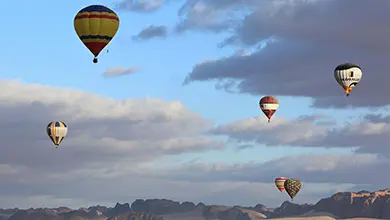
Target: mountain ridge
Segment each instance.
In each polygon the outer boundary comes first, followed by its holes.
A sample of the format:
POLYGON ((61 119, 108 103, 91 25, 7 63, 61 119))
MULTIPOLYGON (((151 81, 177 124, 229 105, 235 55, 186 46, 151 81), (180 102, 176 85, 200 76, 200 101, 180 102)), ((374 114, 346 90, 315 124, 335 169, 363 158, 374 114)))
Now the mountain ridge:
POLYGON ((98 205, 86 208, 72 209, 65 207, 52 208, 8 209, 0 209, 0 220, 105 220, 252 220, 269 219, 293 217, 300 217, 297 219, 304 219, 305 217, 316 216, 315 219, 320 219, 320 216, 327 217, 331 219, 363 218, 386 219, 390 219, 390 188, 371 192, 366 191, 352 192, 340 192, 336 193, 330 197, 321 199, 315 204, 297 204, 287 201, 283 202, 280 207, 273 209, 260 204, 248 207, 236 205, 235 206, 207 205, 201 202, 197 204, 187 201, 181 202, 165 199, 136 199, 132 204, 126 203, 122 204, 118 203, 113 207, 109 207, 98 205))

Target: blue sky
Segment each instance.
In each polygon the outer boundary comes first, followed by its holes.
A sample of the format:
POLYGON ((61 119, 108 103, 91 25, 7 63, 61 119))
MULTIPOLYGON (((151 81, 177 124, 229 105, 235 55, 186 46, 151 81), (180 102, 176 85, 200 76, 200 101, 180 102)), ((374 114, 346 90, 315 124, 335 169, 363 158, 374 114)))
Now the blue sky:
MULTIPOLYGON (((389 159, 378 158, 386 154, 390 126, 386 118, 362 122, 361 118, 366 114, 386 113, 388 107, 386 80, 376 81, 371 76, 387 79, 382 70, 389 66, 382 56, 387 45, 375 46, 387 32, 380 28, 360 26, 363 18, 340 21, 331 12, 344 7, 344 1, 329 1, 329 8, 313 2, 315 13, 300 13, 309 3, 296 3, 296 11, 291 8, 291 13, 262 13, 269 5, 258 2, 248 6, 248 10, 254 10, 254 20, 238 18, 243 30, 231 28, 226 32, 214 33, 211 26, 202 27, 204 32, 195 28, 184 33, 171 33, 178 20, 178 10, 189 0, 171 1, 152 13, 142 13, 116 9, 115 1, 76 1, 56 2, 43 0, 39 1, 5 1, 2 6, 7 9, 0 14, 6 33, 0 36, 3 43, 0 70, 0 116, 4 116, 0 125, 0 140, 24 134, 26 138, 0 145, 7 156, 0 155, 0 196, 5 198, 0 207, 56 204, 76 206, 100 203, 109 205, 114 201, 129 201, 146 196, 179 200, 203 201, 207 203, 255 204, 260 194, 273 208, 282 202, 273 185, 274 167, 282 166, 277 159, 283 157, 288 172, 301 178, 308 186, 302 193, 299 202, 312 202, 340 190, 350 190, 354 185, 376 188, 386 180, 377 183, 375 175, 389 168, 389 159), (118 33, 108 46, 109 53, 101 52, 98 65, 92 63, 93 56, 80 41, 73 28, 73 18, 79 10, 91 4, 103 4, 115 10, 121 21, 118 33), (364 77, 350 98, 346 98, 342 90, 333 78, 333 68, 345 59, 346 53, 351 60, 364 60, 364 77), (56 117, 63 117, 69 124, 70 132, 57 152, 46 151, 52 147, 48 139, 44 147, 41 130, 36 129, 56 117), (259 109, 258 102, 268 89, 285 94, 306 96, 277 96, 280 106, 273 119, 286 118, 285 127, 269 128, 266 118, 259 109), (216 89, 216 81, 200 81, 195 74, 225 80, 231 75, 238 74, 258 95, 243 93, 231 93, 216 89), (276 32, 285 44, 274 43, 264 58, 253 53, 243 58, 232 55, 243 49, 254 51, 257 43, 247 39, 263 40, 276 32), (143 41, 133 41, 132 37, 150 25, 166 25, 169 29, 168 37, 143 41), (302 115, 325 115, 336 120, 340 129, 334 129, 329 125, 296 125, 294 120, 302 115), (114 67, 130 68, 135 66, 141 67, 135 73, 116 77, 104 77, 103 73, 114 67), (314 63, 297 64, 294 74, 300 81, 286 82, 278 78, 290 74, 289 67, 277 65, 304 62, 308 60, 314 63), (354 33, 338 31, 349 25, 356 25, 360 28, 368 28, 364 39, 354 33), (203 135, 211 129, 204 118, 212 120, 216 134, 224 126, 232 125, 233 129, 222 131, 223 136, 203 135), (216 175, 203 168, 220 162, 224 163, 226 170, 216 175), (217 46, 231 35, 239 38, 241 44, 230 45, 221 49, 217 46), (211 71, 205 73, 193 67, 205 60, 219 60, 210 64, 211 71), (337 105, 337 109, 312 108, 312 98, 323 101, 325 106, 337 105), (254 127, 236 121, 259 116, 265 123, 257 121, 254 127), (184 109, 179 111, 171 106, 176 99, 204 119, 184 109), (258 143, 256 147, 238 151, 236 147, 252 140, 258 143), (247 64, 259 69, 259 74, 239 71, 247 64), (30 125, 21 131, 13 118, 21 118, 30 125), (353 176, 354 170, 366 170, 371 176, 362 178, 353 176), (267 73, 277 85, 270 85, 260 79, 267 73), (111 187, 114 180, 119 185, 109 191, 100 193, 102 187, 111 187), (184 79, 189 75, 195 77, 192 83, 182 86, 184 79), (333 183, 324 182, 324 175, 333 176, 333 183), (55 93, 60 101, 56 103, 47 93, 55 93), (288 87, 290 83, 305 84, 306 90, 298 86, 288 87), (10 79, 22 80, 22 84, 8 84, 10 79), (346 52, 334 53, 341 43, 346 52), (327 32, 329 39, 312 33, 327 32), (193 182, 188 173, 200 178, 199 182, 193 182), (2 171, 6 165, 14 169, 8 173, 2 171), (258 182, 253 182, 253 176, 261 173, 258 182), (228 61, 238 65, 226 65, 225 57, 231 57, 228 61), (223 143, 228 149, 218 149, 218 143, 223 143), (289 52, 284 46, 302 50, 289 52), (70 188, 66 186, 76 181, 81 183, 70 188), (374 35, 372 29, 384 32, 374 35), (237 132, 236 127, 242 128, 243 134, 237 132), (237 169, 230 164, 242 164, 237 169), (345 108, 344 102, 354 106, 345 108), (353 152, 358 144, 360 152, 353 152), (144 123, 133 123, 133 118, 144 123), (127 100, 125 104, 114 100, 127 100), (350 126, 345 122, 353 122, 355 126, 350 126), (135 191, 128 191, 129 184, 135 191), (74 123, 77 131, 72 133, 74 123), (243 141, 238 144, 231 139, 243 141), (170 117, 172 112, 179 117, 170 117), (105 96, 96 98, 93 94, 105 96), (66 88, 59 91, 55 87, 66 88), (156 190, 161 186, 166 190, 156 190), (75 94, 74 89, 82 91, 75 94), (54 86, 49 88, 40 85, 54 86)), ((193 0, 218 15, 226 15, 230 19, 237 8, 216 3, 212 0, 193 0)), ((368 7, 366 0, 352 0, 363 8, 368 7)), ((378 13, 367 17, 379 25, 378 13)), ((378 10, 382 8, 378 0, 374 2, 378 10)))
MULTIPOLYGON (((19 16, 14 16, 11 22, 4 27, 12 34, 0 36, 1 42, 7 42, 2 49, 4 65, 0 65, 0 73, 2 78, 14 79, 16 78, 28 83, 36 83, 55 86, 68 87, 100 94, 117 99, 139 98, 144 97, 162 98, 168 100, 179 100, 191 109, 218 123, 226 123, 243 118, 256 116, 262 114, 258 107, 258 100, 262 97, 242 94, 231 94, 215 89, 214 82, 199 82, 185 86, 181 85, 187 73, 191 71, 194 64, 204 60, 216 59, 234 53, 234 48, 218 48, 217 45, 227 36, 223 34, 198 33, 194 32, 144 42, 133 42, 130 37, 136 34, 145 27, 152 24, 173 26, 177 22, 176 11, 181 6, 181 2, 172 2, 153 14, 130 13, 122 10, 117 11, 121 21, 119 30, 113 41, 109 45, 109 53, 102 52, 97 66, 91 62, 93 57, 77 37, 73 27, 73 17, 81 8, 91 4, 103 4, 115 9, 115 5, 110 1, 77 1, 71 0, 61 4, 54 4, 50 1, 24 2, 22 7, 18 12, 19 16), (102 75, 107 68, 121 66, 126 68, 133 66, 141 66, 141 70, 135 74, 116 78, 106 79, 102 75), (25 25, 27 20, 35 25, 25 25), (45 12, 37 14, 37 10, 45 12)), ((232 148, 224 152, 210 152, 195 156, 211 162, 221 161, 226 162, 255 161, 262 161, 287 155, 314 152, 313 148, 294 148, 284 147, 274 148, 261 147, 238 152, 232 148)), ((291 97, 278 97, 282 105, 276 115, 291 119, 301 115, 314 113, 331 112, 309 108, 310 99, 291 97)), ((347 150, 315 149, 319 153, 350 152, 347 150)), ((4 8, 18 8, 19 1, 10 1, 5 3, 4 8)), ((0 15, 6 17, 14 15, 14 11, 6 11, 0 15)), ((195 158, 192 154, 181 156, 182 160, 195 158)), ((345 115, 352 116, 348 113, 342 114, 339 110, 337 119, 342 119, 345 115)))

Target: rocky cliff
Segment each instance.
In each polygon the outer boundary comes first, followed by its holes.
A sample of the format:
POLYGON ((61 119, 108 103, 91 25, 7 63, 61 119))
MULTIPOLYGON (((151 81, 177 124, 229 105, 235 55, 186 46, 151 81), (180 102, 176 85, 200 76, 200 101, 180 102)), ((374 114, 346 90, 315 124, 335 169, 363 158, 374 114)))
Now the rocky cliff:
POLYGON ((322 199, 314 205, 305 204, 299 205, 288 202, 284 202, 280 207, 275 209, 273 213, 268 216, 277 217, 298 216, 310 212, 324 212, 329 213, 340 218, 356 218, 358 217, 369 218, 390 219, 390 188, 388 189, 380 190, 373 192, 364 191, 356 192, 339 192, 328 198, 322 199))
POLYGON ((314 207, 315 211, 321 212, 326 211, 343 218, 362 217, 379 218, 386 219, 390 219, 390 189, 385 189, 374 192, 362 191, 356 193, 350 192, 337 193, 329 198, 321 199, 314 207))
POLYGON ((390 189, 386 189, 373 192, 364 191, 356 192, 343 192, 337 193, 330 197, 322 199, 317 204, 295 204, 287 201, 282 203, 280 207, 273 209, 268 208, 261 204, 250 207, 234 206, 206 205, 202 203, 195 204, 191 202, 180 202, 164 199, 151 199, 143 200, 139 199, 133 202, 130 207, 129 203, 121 204, 117 203, 113 208, 102 206, 92 206, 88 208, 82 208, 75 210, 65 207, 54 208, 54 209, 43 208, 23 210, 15 209, 0 209, 0 220, 104 220, 187 220, 257 220, 271 218, 296 217, 323 215, 330 216, 336 218, 355 218, 359 217, 385 219, 390 219, 390 189))

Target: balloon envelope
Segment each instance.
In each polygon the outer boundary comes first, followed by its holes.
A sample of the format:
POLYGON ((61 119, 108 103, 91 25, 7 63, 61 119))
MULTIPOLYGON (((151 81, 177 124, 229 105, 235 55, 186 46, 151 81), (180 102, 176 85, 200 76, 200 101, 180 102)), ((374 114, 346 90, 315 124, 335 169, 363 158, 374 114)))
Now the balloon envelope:
POLYGON ((267 117, 269 122, 270 122, 270 120, 275 113, 279 106, 279 102, 278 101, 275 97, 271 96, 265 96, 260 100, 259 105, 262 111, 266 116, 267 117))
POLYGON ((334 76, 337 82, 342 86, 345 91, 346 95, 349 96, 349 95, 352 90, 360 81, 363 75, 362 70, 358 65, 350 63, 345 63, 337 66, 334 71, 334 76))
POLYGON ((284 182, 288 179, 285 177, 279 177, 275 179, 275 184, 279 191, 282 192, 283 192, 285 188, 284 187, 284 182))
POLYGON ((284 187, 286 191, 290 197, 292 200, 300 190, 302 186, 300 180, 292 178, 288 178, 284 183, 284 187))
POLYGON ((56 122, 51 122, 47 125, 46 130, 47 134, 54 144, 55 145, 58 147, 62 141, 66 136, 68 131, 68 129, 67 125, 63 122, 59 121, 54 121, 56 122))
POLYGON ((74 27, 77 34, 83 43, 91 52, 95 57, 94 62, 97 63, 97 57, 99 54, 113 38, 118 30, 119 26, 119 18, 116 13, 112 10, 104 6, 100 5, 91 5, 80 10, 77 14, 74 19, 74 27))

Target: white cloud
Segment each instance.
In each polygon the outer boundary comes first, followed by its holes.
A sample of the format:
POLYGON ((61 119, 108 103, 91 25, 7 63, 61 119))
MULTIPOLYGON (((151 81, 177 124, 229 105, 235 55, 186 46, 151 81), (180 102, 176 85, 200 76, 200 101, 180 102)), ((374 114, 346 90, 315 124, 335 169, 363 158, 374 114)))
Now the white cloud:
POLYGON ((118 4, 118 8, 121 9, 123 9, 131 11, 146 13, 155 11, 156 10, 163 6, 165 4, 166 0, 123 0, 118 4))
POLYGON ((279 117, 272 118, 272 123, 268 123, 264 116, 258 116, 237 121, 224 125, 219 126, 211 131, 212 134, 223 135, 227 135, 232 138, 241 141, 255 142, 272 146, 287 145, 294 145, 298 146, 303 145, 309 145, 313 142, 317 142, 319 139, 323 139, 327 134, 330 126, 317 124, 318 120, 322 119, 322 116, 301 117, 295 120, 290 121, 279 117))
POLYGON ((104 77, 114 77, 126 75, 132 74, 136 72, 136 71, 140 69, 140 67, 136 66, 135 67, 131 67, 127 69, 126 69, 122 67, 113 67, 106 70, 103 74, 104 77))
POLYGON ((243 143, 253 145, 253 143, 262 144, 269 146, 284 146, 307 147, 332 148, 350 148, 362 153, 376 153, 390 157, 390 149, 387 147, 390 140, 388 134, 390 130, 390 120, 386 117, 380 117, 373 115, 366 116, 360 121, 347 122, 341 125, 334 123, 329 123, 331 119, 321 116, 302 116, 293 120, 289 120, 278 117, 274 117, 270 123, 262 116, 244 119, 216 127, 210 133, 218 135, 224 135, 241 144, 243 143))
POLYGON ((159 99, 152 99, 116 100, 93 94, 75 90, 32 84, 26 84, 16 81, 0 80, 0 150, 7 153, 0 154, 0 173, 2 181, 0 185, 0 196, 5 199, 9 196, 18 197, 50 196, 65 199, 76 195, 71 193, 59 195, 58 188, 67 188, 72 181, 79 182, 78 186, 72 187, 89 189, 85 191, 77 191, 81 200, 94 201, 90 196, 100 191, 100 187, 94 188, 82 182, 83 178, 102 178, 111 183, 118 175, 133 181, 139 165, 154 161, 167 155, 178 155, 191 152, 195 153, 210 150, 220 150, 224 148, 223 143, 201 135, 213 126, 212 122, 191 111, 178 101, 166 101, 159 99), (69 128, 69 132, 59 149, 55 149, 45 132, 45 127, 49 121, 62 120, 66 122, 69 128))
MULTIPOLYGON (((218 163, 212 164, 193 161, 187 164, 171 163, 172 168, 162 162, 166 155, 180 157, 185 154, 194 153, 224 149, 224 143, 205 135, 210 129, 219 134, 229 133, 232 137, 259 141, 263 139, 272 145, 286 144, 325 141, 334 130, 330 130, 327 124, 315 124, 323 116, 305 116, 293 121, 275 118, 271 123, 256 118, 244 120, 227 125, 213 128, 213 123, 188 109, 178 101, 167 101, 155 99, 116 100, 90 93, 68 89, 3 80, 0 83, 0 150, 5 153, 0 154, 0 195, 2 199, 0 207, 17 206, 24 208, 31 206, 64 205, 73 206, 100 204, 112 205, 113 201, 130 202, 137 198, 165 198, 183 201, 188 200, 197 202, 250 205, 260 202, 270 206, 278 206, 288 198, 276 190, 272 180, 277 176, 288 176, 300 178, 305 183, 305 188, 297 198, 296 202, 314 202, 322 196, 327 196, 339 190, 348 190, 361 185, 381 188, 387 177, 375 178, 390 168, 389 160, 372 154, 330 155, 300 155, 274 159, 264 163, 255 162, 231 164, 218 163), (57 150, 43 132, 47 122, 53 120, 63 120, 69 125, 69 134, 57 150), (273 134, 261 137, 253 136, 260 133, 273 134), (356 173, 365 173, 364 178, 356 173)), ((370 116, 360 123, 372 126, 363 127, 367 132, 354 129, 343 134, 353 135, 358 131, 370 142, 384 127, 370 124, 388 123, 386 118, 370 116)))
POLYGON ((134 41, 135 40, 148 40, 154 38, 163 38, 167 36, 167 31, 168 33, 167 27, 163 25, 158 26, 154 25, 150 25, 142 30, 136 35, 132 37, 134 41))
POLYGON ((353 184, 380 184, 387 181, 382 178, 378 179, 370 178, 384 171, 390 167, 390 161, 373 154, 360 154, 356 155, 340 154, 316 154, 308 154, 282 157, 273 159, 263 163, 251 162, 231 164, 225 163, 213 163, 195 162, 189 163, 165 172, 161 170, 155 172, 168 176, 175 180, 186 180, 196 182, 241 181, 265 183, 272 183, 275 177, 282 176, 300 178, 303 182, 316 183, 353 184), (362 171, 370 170, 370 172, 365 173, 365 179, 355 175, 358 170, 362 171))

